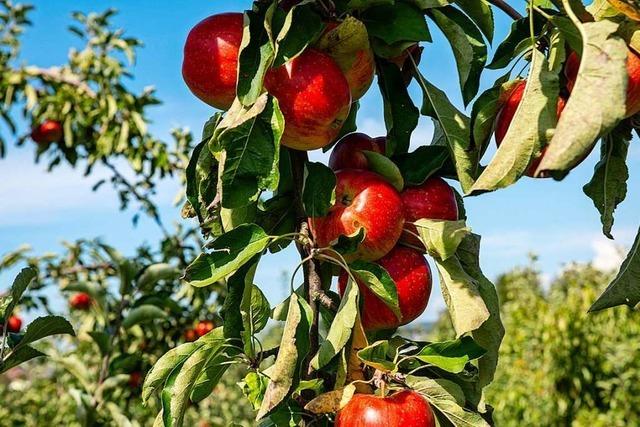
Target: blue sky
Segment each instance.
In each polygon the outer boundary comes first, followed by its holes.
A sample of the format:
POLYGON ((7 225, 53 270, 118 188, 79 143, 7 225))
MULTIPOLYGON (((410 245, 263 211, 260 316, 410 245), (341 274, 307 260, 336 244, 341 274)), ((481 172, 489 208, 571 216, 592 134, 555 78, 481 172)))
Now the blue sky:
MULTIPOLYGON (((547 277, 554 275, 566 262, 595 260, 602 267, 613 267, 620 258, 615 245, 630 246, 638 226, 637 212, 640 208, 640 151, 635 140, 630 149, 630 173, 628 198, 617 211, 613 244, 601 235, 599 217, 591 201, 582 192, 582 187, 590 178, 598 156, 598 149, 563 181, 524 179, 508 189, 467 199, 468 222, 474 231, 483 235, 482 265, 490 278, 512 267, 526 262, 529 252, 539 254, 539 265, 547 277)), ((73 10, 86 12, 114 7, 120 11, 114 22, 132 36, 140 38, 144 43, 133 71, 135 78, 129 85, 138 90, 153 84, 164 104, 152 110, 152 132, 166 139, 172 127, 187 126, 197 135, 212 110, 191 95, 182 81, 180 70, 183 42, 190 28, 205 16, 226 11, 237 11, 249 7, 250 1, 172 1, 160 0, 116 1, 60 0, 55 2, 42 0, 31 2, 37 7, 31 18, 34 24, 24 37, 23 59, 29 63, 45 67, 65 62, 69 46, 78 42, 66 29, 73 10)), ((26 243, 32 245, 35 253, 59 250, 62 239, 101 237, 127 254, 144 241, 155 242, 160 235, 153 222, 143 219, 135 229, 131 223, 132 211, 119 212, 115 194, 105 185, 96 193, 91 192, 91 187, 105 171, 96 170, 96 174, 87 180, 81 172, 62 167, 49 174, 43 166, 33 164, 34 146, 27 144, 21 148, 10 146, 6 159, 0 160, 0 254, 26 243)), ((462 108, 456 70, 451 50, 433 25, 434 44, 426 46, 421 67, 428 79, 443 88, 455 103, 462 108)), ((287 252, 263 259, 256 281, 264 289, 272 303, 277 303, 285 294, 280 280, 283 269, 293 270, 296 264, 295 252, 287 252)), ((374 136, 383 134, 382 106, 375 84, 362 101, 359 117, 359 129, 374 136)), ((165 223, 169 224, 181 220, 172 202, 179 189, 176 182, 166 181, 161 184, 158 200, 165 223)), ((413 139, 414 146, 430 142, 432 130, 429 120, 423 117, 413 139)), ((444 305, 437 286, 423 320, 433 319, 444 305)), ((496 16, 496 40, 500 41, 508 31, 510 20, 497 11, 496 16)), ((0 274, 0 290, 9 286, 12 276, 0 274)), ((495 79, 496 74, 488 73, 483 79, 485 86, 495 79)), ((411 87, 417 105, 420 101, 419 90, 411 87)), ((323 155, 313 152, 312 159, 327 160, 323 155)))

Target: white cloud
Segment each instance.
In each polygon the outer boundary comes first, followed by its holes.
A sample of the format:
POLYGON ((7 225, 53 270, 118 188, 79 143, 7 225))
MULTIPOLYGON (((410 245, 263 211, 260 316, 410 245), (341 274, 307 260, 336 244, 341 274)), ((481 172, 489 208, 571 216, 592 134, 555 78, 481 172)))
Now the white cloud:
POLYGON ((596 238, 598 239, 593 240, 591 246, 595 254, 593 261, 594 267, 605 271, 617 270, 624 259, 625 252, 623 248, 615 244, 614 242, 603 237, 596 238))
MULTIPOLYGON (((46 163, 35 164, 29 152, 14 152, 0 163, 0 199, 0 226, 48 224, 63 216, 67 216, 71 212, 90 212, 110 210, 117 211, 119 204, 118 197, 107 182, 96 192, 92 191, 93 185, 101 179, 108 179, 112 176, 106 168, 97 165, 89 178, 84 176, 83 166, 73 169, 65 165, 59 166, 50 173, 46 172, 46 163)), ((156 200, 159 205, 168 207, 171 203, 178 189, 177 180, 164 180, 159 185, 156 200)), ((125 166, 120 168, 127 178, 131 178, 133 174, 125 166)))

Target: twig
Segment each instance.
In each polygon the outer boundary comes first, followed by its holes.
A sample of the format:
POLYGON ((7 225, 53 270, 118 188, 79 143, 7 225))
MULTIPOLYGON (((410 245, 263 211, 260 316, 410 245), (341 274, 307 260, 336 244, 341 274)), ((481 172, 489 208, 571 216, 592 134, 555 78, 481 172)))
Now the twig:
MULTIPOLYGON (((304 287, 313 316, 310 333, 310 344, 309 355, 306 362, 308 369, 307 374, 309 377, 312 371, 309 363, 311 359, 319 349, 319 309, 317 297, 322 291, 322 284, 319 272, 319 261, 312 258, 303 264, 304 280, 304 287)), ((305 164, 308 159, 307 153, 302 151, 290 150, 291 158, 292 172, 295 188, 294 199, 298 228, 298 232, 307 237, 310 237, 307 219, 302 200, 302 192, 304 177, 304 170, 305 164)), ((296 245, 302 259, 309 258, 313 249, 313 243, 311 238, 304 239, 307 243, 303 245, 300 241, 296 241, 296 245)))
POLYGON ((316 301, 329 310, 333 312, 337 312, 338 308, 338 304, 337 304, 321 289, 317 290, 313 296, 316 301))
POLYGON ((139 193, 137 189, 119 172, 115 166, 105 159, 103 159, 103 164, 112 171, 117 180, 125 186, 129 191, 147 210, 161 230, 166 238, 170 238, 170 234, 165 227, 158 213, 155 205, 146 197, 139 193))
POLYGON ((60 68, 56 67, 49 68, 47 69, 35 67, 28 67, 24 70, 26 74, 33 77, 38 77, 43 79, 61 83, 77 87, 79 89, 85 92, 89 97, 94 98, 98 95, 84 82, 78 77, 73 75, 63 74, 60 68))
POLYGON ((514 8, 508 4, 503 0, 487 0, 492 4, 503 11, 506 14, 515 20, 523 19, 523 15, 521 14, 514 8))

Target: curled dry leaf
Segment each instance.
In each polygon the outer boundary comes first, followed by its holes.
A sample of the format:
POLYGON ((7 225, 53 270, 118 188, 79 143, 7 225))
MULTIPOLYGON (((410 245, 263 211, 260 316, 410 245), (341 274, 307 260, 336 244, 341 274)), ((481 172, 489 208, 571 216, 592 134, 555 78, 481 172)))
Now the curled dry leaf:
POLYGON ((321 394, 309 402, 305 407, 305 409, 316 414, 335 413, 344 407, 351 399, 355 393, 357 387, 353 384, 348 384, 346 387, 321 394))

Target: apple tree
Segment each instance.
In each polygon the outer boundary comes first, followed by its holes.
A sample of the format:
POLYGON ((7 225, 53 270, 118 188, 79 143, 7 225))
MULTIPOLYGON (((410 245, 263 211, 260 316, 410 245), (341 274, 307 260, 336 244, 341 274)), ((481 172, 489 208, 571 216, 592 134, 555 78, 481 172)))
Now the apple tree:
MULTIPOLYGON (((87 46, 70 52, 69 65, 46 69, 18 64, 19 39, 30 8, 2 0, 0 18, 3 23, 0 44, 0 117, 18 135, 17 114, 33 128, 18 141, 35 140, 37 159, 47 158, 50 170, 62 162, 84 167, 89 174, 96 165, 108 167, 124 208, 132 198, 158 223, 175 249, 182 245, 162 224, 151 198, 157 178, 186 170, 184 216, 195 219, 206 241, 205 252, 176 264, 184 269, 184 281, 196 291, 224 288, 219 327, 202 326, 203 336, 168 350, 147 373, 141 395, 148 404, 159 403, 158 425, 182 425, 188 407, 210 395, 229 369, 243 369, 242 391, 255 409, 259 425, 352 425, 367 409, 379 417, 407 424, 398 414, 410 406, 415 425, 490 425, 494 421, 483 390, 493 379, 503 334, 496 289, 479 268, 480 237, 469 230, 463 196, 473 196, 510 186, 523 177, 562 179, 601 142, 601 159, 584 191, 601 215, 604 234, 611 237, 614 209, 626 197, 626 155, 640 105, 640 63, 637 49, 638 8, 631 2, 596 0, 586 6, 578 0, 529 0, 525 17, 501 0, 256 0, 249 9, 202 18, 186 38, 182 73, 194 96, 220 110, 205 123, 197 146, 185 131, 176 131, 174 144, 158 140, 146 131, 146 108, 158 103, 150 89, 135 95, 124 84, 139 41, 109 27, 110 12, 74 16, 78 23, 70 28, 87 46), (433 275, 425 256, 435 263, 456 339, 442 342, 417 342, 396 334, 397 327, 410 323, 428 309, 433 275), (420 72, 422 45, 433 42, 431 32, 440 31, 451 46, 466 114, 420 72), (291 245, 301 256, 291 281, 290 297, 272 308, 254 278, 258 264, 291 245), (375 81, 381 96, 387 135, 378 138, 355 132, 359 101, 375 81), (421 115, 433 119, 434 140, 410 151, 410 141, 421 115), (509 35, 497 44, 489 62, 496 10, 514 18, 509 35), (260 337, 270 319, 281 324, 280 345, 266 348, 260 337), (489 89, 480 91, 484 69, 499 70, 501 75, 489 89), (328 164, 309 160, 309 150, 331 151, 328 164), (499 148, 485 166, 482 161, 493 136, 499 148), (420 88, 423 102, 416 107, 408 86, 420 88), (138 177, 132 182, 118 168, 124 163, 138 177)), ((591 309, 639 302, 637 240, 615 279, 591 309)), ((132 307, 116 306, 103 323, 121 322, 132 307)), ((74 297, 73 306, 83 308, 92 298, 74 297)), ((141 301, 120 291, 121 301, 141 301)))

